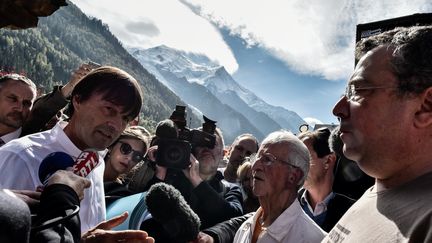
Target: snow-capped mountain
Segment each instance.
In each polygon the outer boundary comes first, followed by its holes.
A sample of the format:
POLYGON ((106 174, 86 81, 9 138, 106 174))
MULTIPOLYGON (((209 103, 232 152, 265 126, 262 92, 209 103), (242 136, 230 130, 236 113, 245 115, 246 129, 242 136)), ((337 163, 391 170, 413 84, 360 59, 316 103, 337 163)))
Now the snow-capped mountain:
MULTIPOLYGON (((239 119, 245 118, 248 123, 240 122, 234 122, 230 119, 231 124, 227 124, 228 128, 224 128, 219 122, 218 124, 226 134, 228 129, 232 132, 236 132, 233 126, 241 130, 246 130, 240 128, 249 124, 257 129, 248 130, 247 132, 253 133, 260 139, 269 133, 278 129, 285 128, 297 132, 299 126, 305 122, 296 113, 283 108, 270 105, 265 102, 250 91, 238 84, 224 68, 204 55, 200 55, 177 50, 164 46, 160 46, 144 50, 135 48, 128 49, 129 51, 143 66, 159 80, 182 98, 183 100, 201 110, 205 114, 209 114, 201 108, 208 106, 210 101, 219 103, 227 109, 226 105, 234 111, 228 112, 232 115, 240 113, 239 119), (209 91, 206 96, 196 93, 199 89, 203 92, 209 91), (194 99, 195 96, 202 97, 199 99, 194 99), (259 130, 254 132, 251 130, 259 130)), ((218 120, 223 114, 218 113, 215 119, 218 120)), ((234 137, 240 134, 238 132, 234 137)))

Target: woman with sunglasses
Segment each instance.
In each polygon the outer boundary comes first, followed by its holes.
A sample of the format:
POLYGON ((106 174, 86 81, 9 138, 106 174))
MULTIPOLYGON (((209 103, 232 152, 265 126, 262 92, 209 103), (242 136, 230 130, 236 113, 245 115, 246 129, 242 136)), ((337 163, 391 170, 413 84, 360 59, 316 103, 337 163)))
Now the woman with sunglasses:
POLYGON ((126 183, 123 178, 133 167, 143 160, 148 147, 148 138, 149 134, 146 129, 140 126, 130 126, 120 136, 116 142, 108 148, 109 150, 105 158, 105 165, 104 180, 105 192, 107 204, 115 199, 133 194, 127 190, 126 183))

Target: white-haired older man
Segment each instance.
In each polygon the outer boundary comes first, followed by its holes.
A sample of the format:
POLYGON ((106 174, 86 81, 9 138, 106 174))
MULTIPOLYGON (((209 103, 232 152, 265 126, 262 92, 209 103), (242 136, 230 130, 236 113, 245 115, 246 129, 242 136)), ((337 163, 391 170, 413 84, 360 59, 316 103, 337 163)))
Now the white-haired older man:
POLYGON ((303 211, 297 199, 297 191, 303 184, 309 168, 309 153, 307 147, 295 136, 291 133, 283 130, 272 133, 266 137, 259 148, 256 160, 252 166, 253 176, 253 192, 258 197, 260 204, 260 208, 255 212, 254 216, 245 221, 237 232, 234 241, 235 243, 256 242, 320 242, 325 234, 303 211))

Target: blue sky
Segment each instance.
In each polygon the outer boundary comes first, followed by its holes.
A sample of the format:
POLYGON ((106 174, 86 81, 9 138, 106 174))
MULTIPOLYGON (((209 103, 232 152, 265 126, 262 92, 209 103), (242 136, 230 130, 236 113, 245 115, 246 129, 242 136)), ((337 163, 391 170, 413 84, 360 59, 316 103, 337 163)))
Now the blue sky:
POLYGON ((296 73, 286 66, 286 64, 269 53, 264 49, 257 46, 247 48, 244 42, 240 37, 229 35, 227 30, 222 29, 221 31, 226 41, 233 51, 239 66, 238 70, 233 75, 234 79, 239 82, 242 86, 246 87, 270 104, 284 107, 290 110, 296 111, 302 118, 311 117, 316 118, 325 123, 337 123, 336 119, 331 113, 332 106, 340 96, 345 84, 344 80, 337 82, 328 82, 316 76, 296 73))
POLYGON ((111 31, 127 46, 148 48, 163 44, 176 49, 203 54, 225 67, 241 85, 252 91, 270 104, 284 107, 295 112, 309 121, 318 120, 324 123, 338 123, 331 113, 334 103, 338 100, 353 69, 353 55, 355 32, 355 26, 360 23, 364 23, 418 13, 432 12, 432 3, 428 0, 325 0, 268 0, 264 1, 252 0, 124 0, 71 0, 88 15, 96 17, 107 23, 111 31))

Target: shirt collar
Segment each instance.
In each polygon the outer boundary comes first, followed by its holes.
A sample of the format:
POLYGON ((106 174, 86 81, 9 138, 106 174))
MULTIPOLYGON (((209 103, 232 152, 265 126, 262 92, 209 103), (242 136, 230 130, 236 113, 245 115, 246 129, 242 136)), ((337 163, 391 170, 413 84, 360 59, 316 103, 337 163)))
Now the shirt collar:
POLYGON ((323 201, 317 203, 317 204, 314 210, 308 201, 307 192, 309 191, 305 190, 304 191, 300 199, 302 205, 306 204, 308 207, 310 212, 315 216, 327 211, 327 207, 330 200, 334 198, 335 194, 332 192, 329 193, 323 201))
POLYGON ((21 133, 22 129, 21 127, 16 130, 10 133, 6 134, 2 136, 1 137, 1 138, 5 143, 9 143, 8 142, 19 137, 21 133))
POLYGON ((296 224, 297 218, 298 218, 300 213, 303 213, 303 211, 298 200, 294 200, 292 204, 280 215, 279 216, 266 230, 269 235, 270 235, 279 242, 281 242, 284 237, 289 233, 294 224, 296 224))

